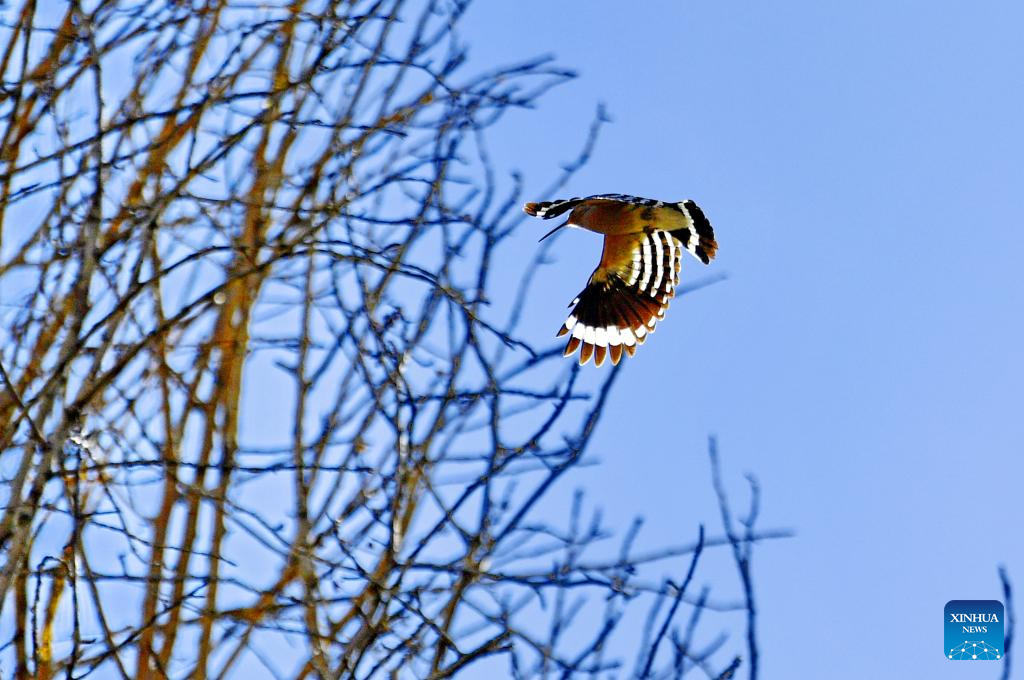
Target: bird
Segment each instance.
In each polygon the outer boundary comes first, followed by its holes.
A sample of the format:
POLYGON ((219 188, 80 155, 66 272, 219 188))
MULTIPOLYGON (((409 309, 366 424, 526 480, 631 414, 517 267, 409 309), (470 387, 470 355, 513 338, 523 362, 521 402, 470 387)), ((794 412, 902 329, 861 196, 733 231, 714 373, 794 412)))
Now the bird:
POLYGON ((707 265, 715 257, 718 247, 711 224, 699 206, 692 200, 669 202, 623 194, 600 194, 584 197, 525 203, 524 213, 542 219, 551 219, 569 212, 567 220, 544 235, 542 241, 564 227, 581 228, 604 235, 602 255, 586 286, 569 305, 572 309, 556 336, 570 335, 563 356, 570 357, 579 349, 579 365, 585 365, 593 355, 596 366, 601 366, 607 356, 615 366, 625 353, 631 357, 664 316, 678 284, 683 250, 707 265))

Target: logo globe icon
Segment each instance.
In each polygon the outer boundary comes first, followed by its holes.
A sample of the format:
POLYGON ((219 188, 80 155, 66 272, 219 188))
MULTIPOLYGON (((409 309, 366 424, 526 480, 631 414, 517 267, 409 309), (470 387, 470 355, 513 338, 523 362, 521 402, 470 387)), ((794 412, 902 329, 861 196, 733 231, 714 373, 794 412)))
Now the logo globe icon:
POLYGON ((949 650, 948 659, 965 660, 989 660, 1001 658, 1001 653, 999 649, 992 646, 983 641, 966 641, 949 650))

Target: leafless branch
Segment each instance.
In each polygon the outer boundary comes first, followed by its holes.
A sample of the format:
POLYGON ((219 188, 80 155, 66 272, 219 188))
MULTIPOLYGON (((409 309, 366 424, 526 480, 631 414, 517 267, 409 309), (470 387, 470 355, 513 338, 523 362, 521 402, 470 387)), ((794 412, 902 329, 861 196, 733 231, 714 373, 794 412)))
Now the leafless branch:
MULTIPOLYGON (((23 1, 0 11, 0 600, 0 665, 19 677, 224 678, 254 674, 285 678, 451 677, 477 665, 499 664, 515 677, 574 677, 623 672, 624 648, 640 660, 634 674, 651 677, 733 673, 729 636, 704 634, 699 623, 747 609, 750 659, 756 669, 749 562, 753 544, 788 532, 756 529, 758 487, 749 516, 735 527, 721 495, 725 534, 688 528, 672 546, 646 546, 639 522, 618 541, 582 491, 565 522, 544 507, 586 460, 621 369, 584 373, 551 346, 539 346, 525 321, 536 275, 551 259, 546 241, 511 286, 497 267, 520 232, 523 178, 496 166, 487 148, 507 112, 529 108, 574 74, 546 56, 480 71, 470 61, 460 28, 468 0, 161 0, 23 1), (742 560, 742 603, 729 582, 692 587, 704 555, 728 548, 742 560), (646 605, 657 615, 641 650, 623 624, 627 611, 646 605)), ((588 161, 608 114, 599 106, 572 159, 549 180, 552 193, 588 161)))

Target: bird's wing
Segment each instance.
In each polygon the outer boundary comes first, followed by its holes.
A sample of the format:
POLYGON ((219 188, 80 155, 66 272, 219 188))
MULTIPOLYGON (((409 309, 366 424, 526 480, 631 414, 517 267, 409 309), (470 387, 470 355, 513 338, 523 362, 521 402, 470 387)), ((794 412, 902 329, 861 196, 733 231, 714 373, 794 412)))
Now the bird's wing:
POLYGON ((620 360, 624 351, 632 357, 638 344, 642 344, 648 334, 654 331, 657 321, 663 318, 677 286, 681 255, 685 245, 669 231, 656 229, 632 234, 606 236, 601 261, 584 290, 569 304, 575 306, 557 335, 572 334, 565 349, 565 356, 570 356, 580 347, 579 364, 586 364, 593 355, 597 366, 601 366, 607 353, 614 365, 620 360))

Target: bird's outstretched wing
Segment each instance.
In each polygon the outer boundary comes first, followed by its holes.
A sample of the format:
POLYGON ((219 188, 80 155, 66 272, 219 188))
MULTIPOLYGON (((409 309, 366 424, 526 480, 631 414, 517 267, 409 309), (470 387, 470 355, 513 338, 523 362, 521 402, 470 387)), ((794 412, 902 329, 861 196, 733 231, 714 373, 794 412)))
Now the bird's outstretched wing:
POLYGON ((686 247, 675 235, 662 229, 617 236, 606 236, 601 263, 591 276, 587 286, 572 302, 573 310, 560 329, 558 335, 571 334, 565 349, 565 356, 570 356, 579 348, 581 366, 594 357, 596 365, 600 366, 607 355, 616 365, 624 352, 631 356, 664 316, 678 284, 681 253, 686 247))

